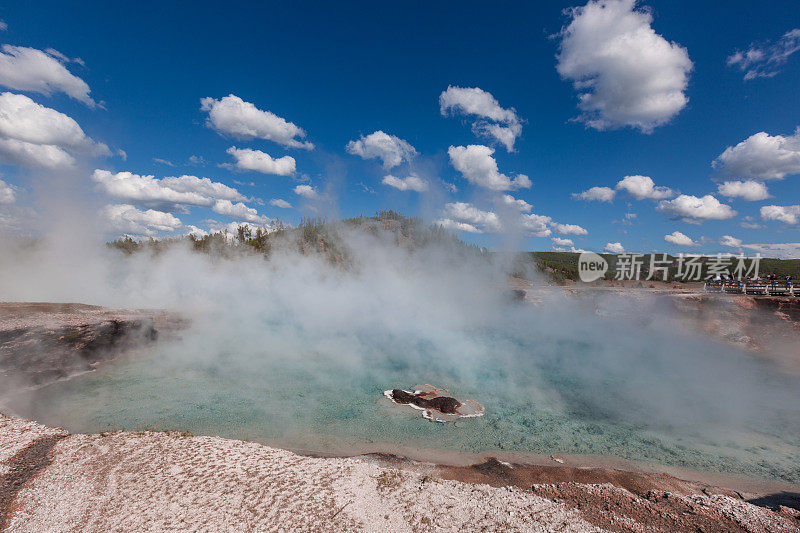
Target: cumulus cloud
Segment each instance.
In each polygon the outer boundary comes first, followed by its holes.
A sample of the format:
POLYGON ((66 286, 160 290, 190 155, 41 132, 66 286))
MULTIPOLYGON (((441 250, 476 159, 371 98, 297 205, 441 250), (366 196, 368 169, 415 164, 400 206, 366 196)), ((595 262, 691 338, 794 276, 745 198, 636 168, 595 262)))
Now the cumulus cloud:
POLYGON ((392 175, 387 175, 382 180, 383 184, 397 189, 403 191, 411 191, 422 192, 427 191, 429 187, 426 181, 416 176, 412 175, 405 178, 399 178, 392 175))
POLYGON ((550 217, 536 214, 522 214, 520 220, 520 224, 523 230, 528 236, 539 237, 546 237, 550 236, 552 232, 548 226, 552 222, 550 217))
POLYGON ((496 213, 479 209, 470 203, 460 202, 446 203, 443 212, 443 217, 436 222, 448 229, 451 229, 476 233, 497 233, 502 231, 502 225, 499 218, 496 213))
POLYGON ((584 6, 571 9, 571 22, 558 34, 561 39, 557 61, 557 69, 562 78, 572 81, 579 94, 579 107, 582 113, 578 118, 590 127, 602 130, 631 126, 647 133, 667 122, 685 107, 688 100, 684 93, 687 87, 689 74, 693 66, 686 49, 656 33, 651 26, 653 18, 649 10, 636 8, 636 0, 592 0, 584 6))
POLYGON ((476 115, 478 119, 473 125, 473 131, 478 135, 486 136, 496 140, 506 147, 507 151, 512 152, 515 141, 522 131, 521 121, 513 108, 502 108, 492 94, 479 88, 465 88, 453 86, 449 86, 446 90, 442 92, 439 99, 440 105, 440 111, 443 116, 450 114, 476 115))
POLYGON ((678 246, 695 246, 698 244, 685 234, 675 230, 672 234, 665 235, 664 240, 667 242, 674 244, 678 246))
POLYGON ((201 110, 208 112, 207 126, 222 134, 226 134, 239 139, 253 139, 257 138, 272 141, 281 145, 293 148, 314 149, 313 143, 300 140, 306 137, 305 131, 291 122, 287 121, 271 112, 258 109, 255 105, 232 94, 219 100, 208 97, 201 99, 201 110))
POLYGON ((101 143, 96 143, 89 138, 72 118, 55 110, 38 104, 26 96, 3 91, 0 95, 0 162, 53 169, 74 164, 74 159, 69 152, 88 153, 95 155, 110 155, 108 147, 101 143))
POLYGON ((71 166, 75 161, 73 157, 64 150, 58 147, 50 145, 38 145, 21 141, 14 139, 0 138, 0 162, 8 164, 54 169, 71 166))
POLYGON ((276 207, 281 208, 291 208, 292 206, 290 203, 282 199, 276 198, 269 200, 269 204, 276 207))
POLYGON ((638 200, 648 199, 655 200, 661 200, 673 196, 674 192, 670 188, 661 186, 656 186, 651 177, 639 175, 634 175, 625 177, 617 183, 616 190, 623 190, 634 196, 638 200))
POLYGON ((484 231, 471 224, 465 222, 461 222, 450 219, 443 218, 445 219, 438 219, 435 223, 441 226, 446 229, 453 231, 461 231, 471 233, 479 234, 484 233, 484 231))
POLYGON ((713 195, 706 195, 702 197, 698 197, 689 195, 681 195, 672 200, 662 200, 658 205, 656 209, 660 212, 665 214, 680 217, 687 221, 697 223, 707 220, 719 220, 728 219, 733 217, 737 214, 730 206, 720 203, 713 195))
POLYGON ((800 205, 782 206, 774 205, 762 206, 760 210, 760 215, 763 220, 772 221, 779 221, 789 225, 794 225, 798 224, 800 215, 800 205))
POLYGON ((770 197, 768 190, 764 183, 752 180, 746 181, 728 181, 723 183, 718 186, 718 190, 721 195, 730 198, 741 198, 748 201, 757 201, 766 199, 770 197))
MULTIPOLYGON (((239 191, 224 184, 204 178, 187 175, 158 179, 151 175, 139 175, 128 172, 113 173, 106 170, 96 169, 91 177, 105 193, 115 199, 168 211, 185 210, 185 206, 214 207, 218 200, 233 201, 247 200, 239 191)), ((220 209, 224 209, 225 205, 221 204, 220 209)))
POLYGON ((725 176, 758 180, 778 180, 790 175, 800 174, 800 126, 789 136, 778 135, 772 136, 764 132, 757 133, 734 146, 727 147, 721 155, 712 162, 712 166, 720 171, 725 176))
POLYGON ((229 200, 216 200, 211 208, 214 212, 238 220, 258 224, 267 224, 271 221, 268 217, 258 214, 256 209, 248 207, 243 203, 239 202, 235 204, 229 200))
POLYGON ((380 130, 378 130, 366 136, 362 136, 357 140, 349 142, 346 146, 346 151, 352 155, 356 155, 364 159, 371 159, 376 158, 382 161, 384 168, 389 169, 411 160, 417 153, 414 147, 404 140, 396 136, 388 134, 380 130))
POLYGON ((596 186, 580 193, 572 193, 572 198, 578 200, 591 201, 612 202, 616 195, 616 191, 608 187, 602 187, 596 186))
POLYGON ((0 204, 11 204, 15 203, 16 199, 16 193, 15 188, 10 185, 4 181, 0 179, 0 204))
POLYGON ((720 238, 720 244, 724 246, 737 248, 741 246, 743 241, 732 236, 728 235, 725 235, 720 238))
POLYGON ((550 240, 552 240, 553 244, 557 246, 568 247, 574 247, 574 242, 570 239, 564 238, 554 237, 550 240))
POLYGON ((491 155, 495 152, 492 148, 481 145, 470 145, 468 146, 450 146, 448 150, 451 164, 458 171, 471 183, 488 189, 500 191, 514 189, 531 187, 530 179, 526 175, 518 174, 513 179, 499 172, 497 162, 491 155))
POLYGON ((587 235, 588 231, 584 228, 578 225, 570 224, 563 224, 552 222, 550 225, 556 233, 564 235, 587 235))
POLYGON ((194 237, 200 239, 210 234, 209 232, 198 227, 193 225, 187 225, 186 228, 186 234, 194 237))
POLYGON ((315 188, 309 185, 299 185, 294 188, 294 193, 305 198, 309 199, 313 199, 318 197, 319 195, 315 188))
POLYGON ((286 156, 279 158, 274 158, 263 151, 250 149, 239 149, 234 146, 225 151, 236 159, 235 168, 242 170, 250 170, 260 172, 266 174, 271 174, 285 176, 293 175, 297 171, 295 167, 296 163, 294 158, 290 156, 286 156))
POLYGON ((604 247, 604 251, 614 254, 625 254, 625 249, 619 241, 615 243, 607 243, 604 247))
POLYGON ((517 199, 512 196, 508 194, 504 194, 501 198, 502 203, 507 206, 518 210, 522 212, 529 213, 532 209, 532 205, 522 199, 517 199))
POLYGON ((40 145, 54 145, 69 148, 86 148, 92 145, 77 122, 66 115, 55 110, 39 105, 26 96, 9 92, 0 93, 0 136, 40 145))
POLYGON ((71 74, 63 64, 67 58, 61 54, 57 57, 36 49, 19 46, 3 45, 0 54, 0 84, 15 90, 35 92, 47 95, 62 92, 74 99, 78 100, 91 107, 95 107, 97 103, 89 96, 90 88, 83 80, 71 74))
POLYGON ((167 232, 172 232, 181 227, 182 223, 178 218, 169 213, 150 209, 145 211, 139 210, 135 206, 127 204, 113 204, 105 207, 101 212, 116 231, 137 235, 153 235, 160 231, 167 232))
POLYGON ((751 43, 748 49, 744 51, 738 50, 727 58, 727 65, 737 67, 745 74, 743 79, 748 80, 760 77, 771 78, 778 74, 781 67, 788 61, 789 57, 800 49, 800 29, 794 29, 789 31, 776 41, 766 41, 759 43, 751 43))

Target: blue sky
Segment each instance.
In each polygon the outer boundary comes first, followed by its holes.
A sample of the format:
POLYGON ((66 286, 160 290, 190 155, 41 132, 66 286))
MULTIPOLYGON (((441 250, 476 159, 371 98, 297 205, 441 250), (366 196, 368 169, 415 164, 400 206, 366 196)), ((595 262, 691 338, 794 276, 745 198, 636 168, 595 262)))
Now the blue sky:
MULTIPOLYGON (((612 0, 586 5, 554 2, 364 3, 257 2, 228 4, 139 2, 135 9, 98 3, 14 2, 0 8, 6 28, 0 35, 7 61, 0 64, 1 89, 73 119, 86 135, 80 147, 61 138, 52 144, 71 156, 73 169, 86 178, 74 186, 107 205, 128 207, 104 210, 111 233, 170 235, 223 227, 239 219, 266 224, 274 217, 295 224, 303 214, 343 218, 389 208, 446 224, 469 242, 534 250, 585 249, 700 253, 739 252, 800 257, 800 193, 796 185, 800 168, 800 99, 800 44, 800 10, 795 2, 726 2, 724 9, 683 2, 612 0), (136 176, 120 182, 118 172, 155 177, 146 186, 165 189, 167 177, 196 176, 237 190, 195 201, 128 194, 111 183, 137 188, 136 176), (294 160, 294 171, 280 174, 238 169, 231 147, 294 160), (246 134, 220 106, 218 124, 210 123, 210 109, 230 95, 253 111, 251 126, 264 119, 267 133, 246 134), (286 145, 269 132, 277 116, 303 130, 294 144, 313 143, 313 149, 286 145), (586 201, 572 195, 605 186, 615 194, 612 201, 586 201), (387 146, 402 155, 397 166, 360 155, 386 153, 387 146), (485 131, 495 125, 514 137, 511 149, 485 131), (49 62, 54 62, 89 86, 88 94, 49 62), (382 182, 389 174, 413 190, 399 190, 382 182), (624 177, 645 196, 642 200, 618 184, 624 177), (521 209, 503 203, 504 194, 529 203, 521 209), (316 190, 313 199, 294 192, 304 184, 316 190), (450 87, 455 88, 444 108, 439 96, 450 87), (487 157, 497 162, 498 174, 486 170, 487 157), (648 189, 645 177, 670 190, 648 189), (269 204, 279 198, 293 205, 289 209, 269 204), (578 107, 581 91, 593 105, 578 107), (212 207, 221 198, 237 208, 212 207), (519 174, 529 177, 530 187, 514 179, 519 174), (345 148, 363 137, 366 145, 345 148), (204 112, 202 98, 212 99, 204 112)), ((49 172, 56 181, 61 169, 21 156, 19 142, 49 143, 22 131, 18 117, 0 133, 0 178, 7 191, 0 215, 5 222, 39 209, 33 178, 49 172)), ((199 182, 183 182, 175 189, 185 194, 199 182)), ((9 97, 6 105, 15 108, 29 101, 9 97)))

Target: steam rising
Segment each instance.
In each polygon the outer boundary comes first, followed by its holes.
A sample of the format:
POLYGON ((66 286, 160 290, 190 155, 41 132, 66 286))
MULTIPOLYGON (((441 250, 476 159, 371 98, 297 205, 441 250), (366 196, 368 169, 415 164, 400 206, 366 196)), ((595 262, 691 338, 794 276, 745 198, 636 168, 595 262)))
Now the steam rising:
POLYGON ((44 241, 35 247, 17 248, 0 258, 0 299, 16 301, 70 301, 128 308, 165 308, 192 320, 179 341, 161 344, 153 354, 117 362, 97 374, 37 393, 36 400, 23 407, 31 417, 89 432, 101 425, 132 427, 140 422, 283 443, 292 447, 325 451, 361 449, 369 442, 470 451, 505 449, 541 453, 607 454, 630 459, 648 459, 678 465, 797 480, 800 390, 797 384, 762 360, 710 341, 679 334, 671 322, 655 320, 662 311, 655 302, 609 299, 598 302, 569 298, 556 290, 543 290, 540 304, 516 303, 509 298, 506 259, 435 244, 413 250, 395 244, 394 235, 341 228, 341 245, 352 259, 348 265, 335 265, 319 254, 299 254, 294 246, 274 250, 269 259, 252 255, 223 259, 176 246, 160 254, 139 253, 128 256, 100 245, 55 246, 44 241), (485 405, 487 416, 438 428, 391 406, 381 395, 384 389, 409 387, 432 382, 485 405))

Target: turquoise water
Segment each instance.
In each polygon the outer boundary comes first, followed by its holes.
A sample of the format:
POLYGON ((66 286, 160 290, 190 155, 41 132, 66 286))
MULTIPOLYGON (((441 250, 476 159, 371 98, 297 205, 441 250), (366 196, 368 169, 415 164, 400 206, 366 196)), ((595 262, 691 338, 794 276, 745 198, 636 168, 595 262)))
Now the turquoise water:
POLYGON ((12 407, 17 413, 78 432, 155 427, 283 444, 302 450, 339 451, 377 442, 465 452, 505 450, 541 454, 589 454, 800 483, 800 389, 797 377, 783 374, 764 360, 706 340, 680 337, 668 329, 579 316, 575 312, 509 307, 493 317, 455 323, 379 328, 372 324, 310 328, 273 312, 251 317, 238 327, 216 327, 218 317, 199 322, 179 340, 160 343, 154 351, 113 361, 99 370, 17 398, 12 407), (381 395, 387 388, 407 388, 426 383, 450 388, 455 397, 475 399, 486 407, 485 417, 434 425, 409 408, 393 405, 381 395))

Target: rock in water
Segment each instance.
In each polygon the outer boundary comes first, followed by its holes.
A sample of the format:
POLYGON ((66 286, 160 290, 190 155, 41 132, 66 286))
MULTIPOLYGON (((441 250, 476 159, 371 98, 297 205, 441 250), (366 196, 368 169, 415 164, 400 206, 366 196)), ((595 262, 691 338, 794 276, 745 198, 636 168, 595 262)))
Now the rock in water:
POLYGON ((453 397, 440 395, 441 391, 448 392, 448 390, 435 387, 431 385, 424 385, 411 391, 396 389, 384 391, 384 395, 396 404, 409 405, 415 409, 423 411, 423 416, 430 420, 438 422, 454 421, 460 418, 482 416, 484 412, 483 406, 472 400, 467 400, 464 404, 453 397))

